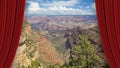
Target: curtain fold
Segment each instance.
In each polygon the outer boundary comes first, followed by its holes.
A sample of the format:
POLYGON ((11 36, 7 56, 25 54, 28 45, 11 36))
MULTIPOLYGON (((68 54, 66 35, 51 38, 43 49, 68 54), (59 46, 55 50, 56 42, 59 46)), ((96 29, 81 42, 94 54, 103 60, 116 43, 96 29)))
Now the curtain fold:
POLYGON ((14 58, 16 51, 16 50, 18 46, 19 39, 21 31, 22 23, 24 12, 25 0, 0 0, 0 68, 10 68, 12 62, 14 58))
POLYGON ((120 10, 120 4, 119 6, 120 0, 96 0, 96 8, 97 12, 98 24, 100 32, 102 43, 103 48, 109 64, 111 68, 120 68, 120 16, 119 18, 120 14, 119 12, 120 10))
POLYGON ((4 11, 7 11, 7 1, 5 0, 0 0, 0 4, 1 2, 0 7, 0 50, 1 52, 3 40, 5 31, 5 23, 6 25, 5 21, 6 23, 6 18, 7 12, 4 11))

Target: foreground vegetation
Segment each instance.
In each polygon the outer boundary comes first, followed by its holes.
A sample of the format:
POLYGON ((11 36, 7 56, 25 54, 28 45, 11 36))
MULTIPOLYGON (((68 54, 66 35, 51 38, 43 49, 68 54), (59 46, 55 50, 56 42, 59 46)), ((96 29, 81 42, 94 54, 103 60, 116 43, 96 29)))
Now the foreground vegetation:
MULTIPOLYGON (((63 66, 57 65, 59 64, 54 65, 50 65, 47 67, 45 68, 99 68, 99 64, 103 62, 101 58, 94 52, 94 47, 88 39, 87 36, 83 35, 80 35, 79 38, 80 40, 78 45, 73 46, 71 51, 71 55, 69 59, 69 62, 64 64, 63 66)), ((44 66, 40 67, 39 64, 40 66, 40 64, 36 62, 34 62, 31 64, 32 65, 28 67, 31 68, 39 68, 37 67, 44 68, 44 66)), ((104 68, 108 68, 107 64, 106 66, 105 64, 104 68)))

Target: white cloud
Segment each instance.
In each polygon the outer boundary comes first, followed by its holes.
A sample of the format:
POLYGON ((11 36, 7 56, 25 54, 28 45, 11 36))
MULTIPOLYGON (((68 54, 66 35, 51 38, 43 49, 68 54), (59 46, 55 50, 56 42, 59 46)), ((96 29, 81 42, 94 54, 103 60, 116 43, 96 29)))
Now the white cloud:
POLYGON ((29 1, 28 3, 31 5, 29 5, 27 10, 30 11, 35 12, 33 11, 37 12, 35 11, 40 11, 40 6, 38 2, 29 1))
MULTIPOLYGON (((69 8, 65 7, 69 5, 65 4, 64 4, 57 6, 59 5, 48 6, 50 7, 44 8, 40 7, 40 4, 37 2, 31 1, 27 2, 30 4, 26 10, 25 14, 30 15, 92 15, 95 13, 88 10, 86 10, 82 7, 81 7, 78 9, 69 8), (63 5, 64 5, 64 6, 63 7, 63 5)), ((71 3, 76 3, 72 1, 74 0, 69 1, 70 5, 69 3, 70 6, 71 3)), ((85 7, 89 9, 90 7, 89 6, 85 7)))
POLYGON ((54 1, 56 2, 42 4, 44 6, 75 6, 73 5, 80 3, 76 0, 71 0, 69 1, 54 1))
POLYGON ((92 8, 95 9, 96 9, 96 7, 95 3, 96 2, 92 3, 92 8))
POLYGON ((96 7, 95 3, 96 2, 92 3, 91 8, 92 8, 92 12, 93 12, 95 16, 96 14, 96 7))

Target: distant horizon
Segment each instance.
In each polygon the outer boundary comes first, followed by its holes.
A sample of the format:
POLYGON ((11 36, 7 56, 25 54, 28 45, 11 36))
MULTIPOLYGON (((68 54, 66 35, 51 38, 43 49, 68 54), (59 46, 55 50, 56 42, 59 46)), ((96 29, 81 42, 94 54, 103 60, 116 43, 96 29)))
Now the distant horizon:
POLYGON ((95 16, 96 18, 96 15, 40 15, 36 16, 37 15, 33 16, 24 16, 27 17, 37 17, 48 16, 95 16))

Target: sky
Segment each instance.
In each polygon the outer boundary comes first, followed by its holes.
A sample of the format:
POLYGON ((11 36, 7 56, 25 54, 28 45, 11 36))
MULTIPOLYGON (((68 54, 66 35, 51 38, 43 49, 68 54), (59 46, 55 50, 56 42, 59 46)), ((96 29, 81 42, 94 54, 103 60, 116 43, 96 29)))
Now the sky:
POLYGON ((48 15, 95 15, 95 4, 94 0, 26 0, 25 15, 26 16, 33 16, 48 15))

